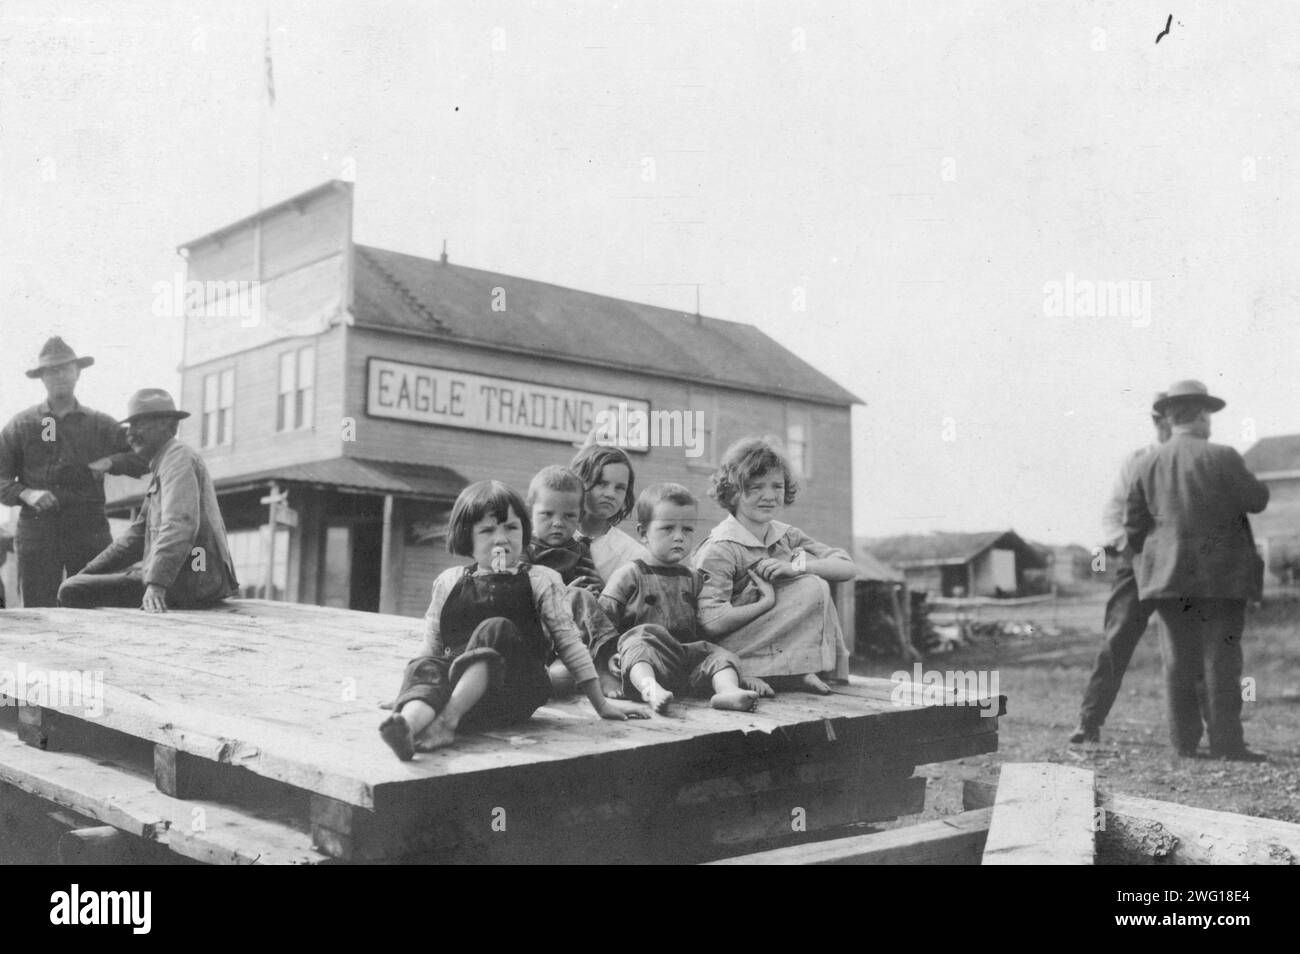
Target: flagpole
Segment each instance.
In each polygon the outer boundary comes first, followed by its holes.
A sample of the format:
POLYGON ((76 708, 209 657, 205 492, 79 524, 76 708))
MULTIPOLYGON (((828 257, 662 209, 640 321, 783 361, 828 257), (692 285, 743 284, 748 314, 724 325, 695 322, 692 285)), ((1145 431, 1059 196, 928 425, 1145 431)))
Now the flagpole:
POLYGON ((273 102, 273 76, 271 66, 271 53, 268 3, 264 9, 264 80, 266 87, 264 96, 259 96, 259 116, 256 173, 256 210, 259 215, 254 231, 254 281, 260 283, 263 268, 262 249, 262 222, 260 216, 263 206, 263 191, 264 157, 267 135, 267 123, 270 103, 273 102))

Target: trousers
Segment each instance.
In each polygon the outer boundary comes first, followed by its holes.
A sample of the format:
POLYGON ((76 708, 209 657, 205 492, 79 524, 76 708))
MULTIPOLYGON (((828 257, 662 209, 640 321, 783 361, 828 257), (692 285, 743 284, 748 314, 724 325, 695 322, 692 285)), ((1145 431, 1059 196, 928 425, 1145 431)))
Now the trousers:
POLYGON ((1203 735, 1202 708, 1204 712, 1204 729, 1208 730, 1211 753, 1222 754, 1237 751, 1244 747, 1241 713, 1242 638, 1246 605, 1244 600, 1183 598, 1152 601, 1164 628, 1161 641, 1166 689, 1166 705, 1171 743, 1182 754, 1194 753, 1203 735))
POLYGON ((468 667, 481 662, 489 666, 489 682, 487 692, 464 717, 463 725, 468 729, 501 727, 528 719, 549 697, 550 685, 545 666, 525 647, 524 641, 514 623, 502 617, 492 617, 478 624, 460 652, 443 656, 420 656, 408 662, 393 709, 398 712, 408 702, 421 700, 440 714, 451 698, 455 685, 468 667))
POLYGON ((1105 641, 1099 653, 1084 694, 1079 721, 1081 727, 1097 730, 1103 725, 1115 701, 1123 678, 1137 645, 1144 633, 1154 609, 1152 604, 1140 601, 1132 564, 1128 556, 1123 556, 1117 568, 1115 581, 1106 606, 1104 619, 1105 641))
POLYGON ((38 515, 27 512, 26 507, 18 522, 15 546, 18 562, 19 589, 23 607, 52 607, 57 605, 58 591, 66 573, 69 578, 75 575, 112 542, 108 521, 101 508, 64 508, 38 515))

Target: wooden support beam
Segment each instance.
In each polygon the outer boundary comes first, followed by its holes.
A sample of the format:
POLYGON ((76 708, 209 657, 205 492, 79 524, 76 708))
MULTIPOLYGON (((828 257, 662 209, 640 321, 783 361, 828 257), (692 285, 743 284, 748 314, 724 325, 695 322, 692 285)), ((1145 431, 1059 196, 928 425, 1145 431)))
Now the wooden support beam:
POLYGON ((377 828, 374 823, 374 813, 326 796, 313 794, 310 801, 310 819, 312 843, 315 849, 340 860, 353 861, 374 860, 384 855, 384 846, 379 844, 377 828))
POLYGON ((934 821, 880 832, 800 845, 719 860, 711 863, 721 865, 925 865, 978 865, 984 848, 993 809, 982 809, 962 813, 934 821))
POLYGON ((204 794, 199 779, 201 760, 192 755, 159 743, 153 746, 155 787, 162 793, 178 799, 192 799, 204 794))
POLYGON ((1146 864, 1201 865, 1205 864, 1300 865, 1300 825, 1275 820, 1192 807, 1169 802, 1123 795, 1103 795, 1100 800, 1098 853, 1108 864, 1146 864))
MULTIPOLYGON (((305 834, 296 828, 211 801, 184 802, 159 793, 148 778, 93 757, 55 751, 37 752, 0 732, 0 841, 4 841, 7 859, 15 842, 22 843, 37 824, 28 820, 11 834, 6 828, 9 816, 7 798, 22 796, 43 807, 35 818, 56 831, 46 838, 51 849, 66 827, 49 816, 52 804, 127 833, 143 861, 157 864, 167 853, 212 864, 318 864, 328 859, 311 849, 305 834)), ((52 851, 38 863, 53 863, 56 859, 52 851)))
POLYGON ((394 615, 398 613, 402 570, 402 549, 404 542, 401 532, 401 520, 403 509, 400 502, 391 493, 383 497, 383 512, 379 604, 379 613, 394 615))
POLYGON ((19 739, 28 745, 42 749, 48 749, 50 721, 48 713, 44 709, 34 706, 23 705, 18 708, 18 719, 17 734, 19 739))
POLYGON ((982 863, 988 865, 1032 864, 1037 865, 1092 865, 1094 861, 1094 834, 1095 804, 1094 777, 1091 771, 1049 763, 1004 764, 1002 769, 982 863))

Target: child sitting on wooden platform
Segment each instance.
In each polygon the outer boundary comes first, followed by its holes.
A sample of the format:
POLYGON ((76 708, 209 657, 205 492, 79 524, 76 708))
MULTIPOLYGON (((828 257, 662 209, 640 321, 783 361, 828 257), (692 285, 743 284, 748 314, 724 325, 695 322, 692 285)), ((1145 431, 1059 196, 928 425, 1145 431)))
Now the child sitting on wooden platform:
POLYGON ((565 603, 563 583, 553 570, 519 562, 532 531, 528 511, 517 493, 498 481, 480 481, 463 490, 454 504, 448 527, 448 549, 455 554, 473 557, 473 563, 444 571, 434 582, 431 602, 425 617, 425 652, 408 664, 392 715, 379 726, 382 739, 402 759, 452 743, 459 726, 483 730, 525 720, 548 699, 551 689, 546 666, 548 651, 554 649, 602 719, 646 718, 644 709, 607 699, 601 691, 593 663, 565 603))
MULTIPOLYGON (((528 563, 555 569, 566 586, 565 597, 567 606, 595 663, 603 694, 608 698, 622 698, 620 681, 609 671, 608 662, 616 648, 619 632, 607 618, 597 599, 605 583, 598 574, 592 558, 589 540, 575 536, 586 510, 586 488, 577 474, 561 466, 550 465, 538 472, 530 482, 526 502, 530 509, 534 538, 527 551, 528 563)), ((548 659, 548 668, 554 696, 565 696, 574 690, 573 678, 566 666, 552 653, 548 659)))
POLYGON ((560 465, 551 465, 539 470, 530 483, 525 501, 530 510, 534 537, 527 550, 528 560, 532 565, 549 567, 559 573, 564 584, 591 590, 598 595, 604 585, 593 562, 589 541, 575 538, 583 512, 584 484, 575 473, 560 465))
POLYGON ((666 482, 644 490, 636 502, 637 527, 648 554, 616 570, 601 596, 601 606, 621 633, 615 665, 621 672, 625 697, 639 697, 661 714, 673 700, 675 691, 710 698, 714 709, 753 710, 760 694, 741 679, 739 661, 734 654, 698 637, 696 621, 698 598, 703 582, 702 574, 682 563, 688 557, 698 515, 696 498, 683 486, 666 482))

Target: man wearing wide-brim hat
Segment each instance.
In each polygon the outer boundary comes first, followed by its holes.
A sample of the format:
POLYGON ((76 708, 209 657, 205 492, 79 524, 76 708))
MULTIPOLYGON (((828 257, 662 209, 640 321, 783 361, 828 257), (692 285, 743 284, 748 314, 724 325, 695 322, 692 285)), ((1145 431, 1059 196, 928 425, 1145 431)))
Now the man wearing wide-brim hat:
POLYGON ((139 607, 148 612, 165 612, 168 607, 193 608, 208 606, 237 593, 237 585, 215 489, 202 456, 176 439, 179 420, 190 415, 177 409, 171 395, 160 389, 143 389, 131 397, 123 424, 127 424, 127 439, 135 453, 147 461, 153 476, 140 511, 131 526, 78 574, 66 580, 58 592, 59 605, 82 608, 101 606, 139 607))
POLYGON ((1172 744, 1178 756, 1195 757, 1203 731, 1197 681, 1204 674, 1205 720, 1211 756, 1238 761, 1263 761, 1265 757, 1246 748, 1241 723, 1242 638, 1247 601, 1255 595, 1256 554, 1247 514, 1262 512, 1268 503, 1269 489, 1249 472, 1241 456, 1232 447, 1209 443, 1210 415, 1226 405, 1197 380, 1176 381, 1155 408, 1169 417, 1173 429, 1169 441, 1140 463, 1128 496, 1125 521, 1128 543, 1136 555, 1134 564, 1140 598, 1151 601, 1163 625, 1162 644, 1165 671, 1167 715, 1172 744))
POLYGON ((15 415, 0 432, 0 505, 21 506, 15 542, 20 600, 24 607, 54 606, 60 582, 78 572, 112 540, 105 510, 104 473, 142 477, 148 465, 132 453, 119 425, 111 416, 80 405, 74 394, 81 370, 94 364, 93 357, 79 355, 59 337, 51 337, 42 348, 35 366, 26 372, 27 377, 41 380, 47 393, 46 400, 15 415))

